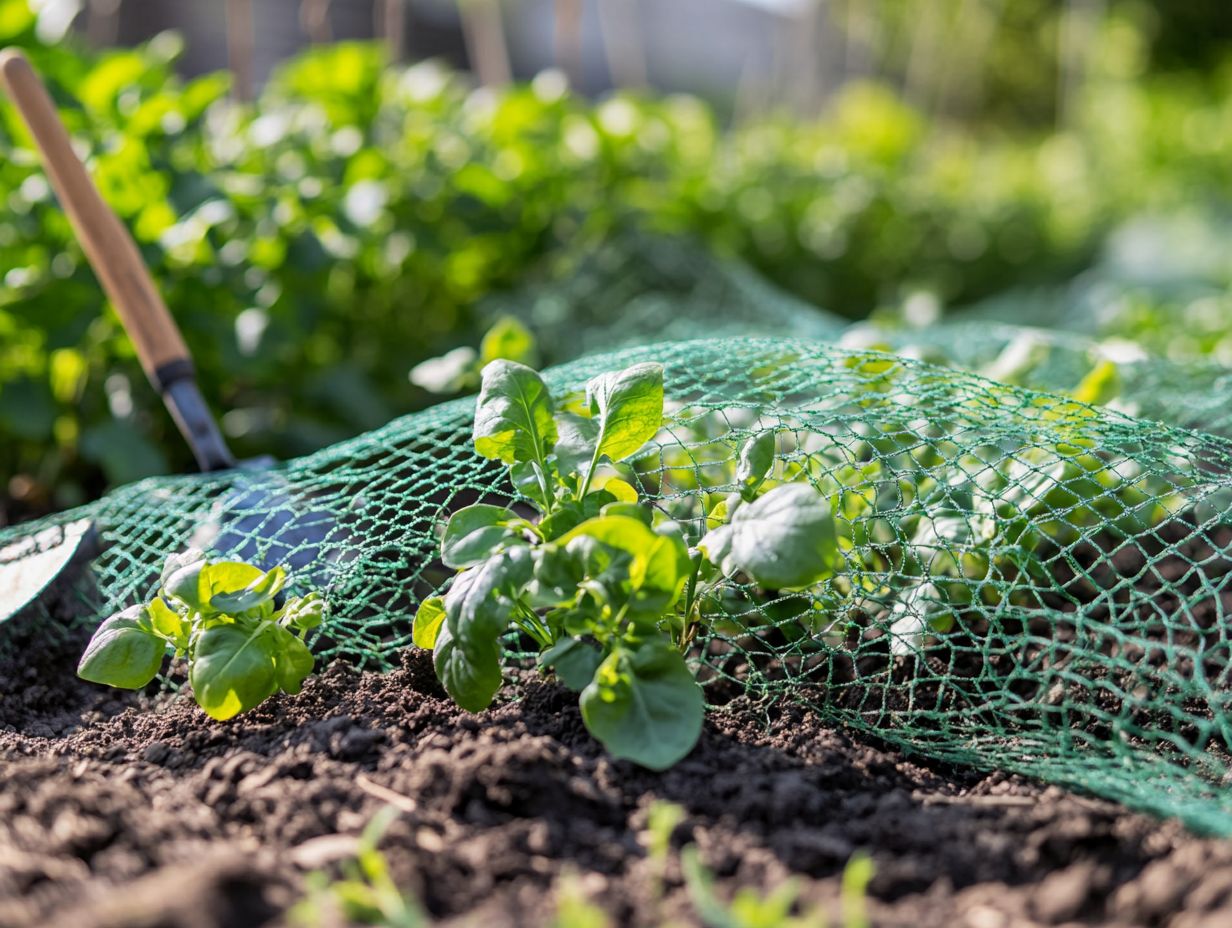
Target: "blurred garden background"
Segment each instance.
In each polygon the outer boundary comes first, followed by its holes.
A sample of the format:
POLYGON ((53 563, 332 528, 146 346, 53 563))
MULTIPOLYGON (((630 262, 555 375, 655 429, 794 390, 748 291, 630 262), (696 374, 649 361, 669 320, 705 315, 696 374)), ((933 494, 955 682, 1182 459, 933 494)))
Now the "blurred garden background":
MULTIPOLYGON (((464 367, 495 320, 517 317, 533 337, 504 323, 487 345, 548 364, 633 341, 754 331, 888 347, 1027 384, 1043 340, 1003 338, 988 358, 937 337, 911 339, 940 320, 1048 327, 1105 358, 1150 358, 1232 384, 1232 11, 1224 0, 383 0, 0 0, 0 45, 22 46, 46 78, 97 183, 133 233, 195 355, 203 387, 238 455, 296 456, 372 428, 468 386, 464 367)), ((0 100, 0 524, 79 503, 139 477, 191 469, 191 460, 75 242, 15 110, 0 100)), ((1110 373, 1076 375, 1084 400, 1108 402, 1110 373)))

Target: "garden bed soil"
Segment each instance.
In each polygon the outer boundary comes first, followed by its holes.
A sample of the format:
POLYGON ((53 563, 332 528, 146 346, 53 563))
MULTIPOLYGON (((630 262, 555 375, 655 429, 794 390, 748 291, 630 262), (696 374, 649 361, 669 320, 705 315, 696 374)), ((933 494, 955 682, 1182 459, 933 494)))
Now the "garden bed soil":
POLYGON ((208 928, 283 924, 309 870, 332 867, 354 850, 353 838, 392 795, 403 810, 381 842, 394 876, 442 925, 549 926, 562 874, 611 915, 613 925, 698 924, 673 853, 663 881, 645 850, 647 811, 656 799, 677 803, 687 811, 672 843, 697 845, 725 895, 740 887, 766 888, 796 874, 805 899, 838 912, 840 871, 854 851, 866 850, 876 866, 867 901, 874 926, 1022 928, 1033 925, 1218 926, 1232 924, 1232 843, 1195 837, 1178 825, 1012 776, 958 770, 922 761, 830 727, 799 706, 738 701, 710 716, 700 744, 669 772, 653 773, 607 757, 582 726, 574 694, 528 676, 519 699, 475 716, 459 711, 440 691, 427 654, 414 652, 391 674, 361 673, 339 663, 326 668, 295 698, 281 696, 227 724, 210 723, 186 695, 125 694, 81 682, 72 675, 82 638, 9 625, 9 656, 0 660, 0 927, 71 925, 76 928, 208 928))

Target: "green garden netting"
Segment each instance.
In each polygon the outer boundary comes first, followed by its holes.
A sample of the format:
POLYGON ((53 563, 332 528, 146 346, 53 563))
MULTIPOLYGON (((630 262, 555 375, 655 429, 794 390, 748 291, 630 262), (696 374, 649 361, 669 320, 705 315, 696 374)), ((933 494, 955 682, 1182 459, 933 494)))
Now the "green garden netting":
MULTIPOLYGON (((737 449, 751 434, 777 429, 780 479, 807 479, 833 501, 846 568, 820 587, 784 596, 733 582, 691 657, 714 705, 738 695, 805 701, 830 719, 931 757, 1037 777, 1182 819, 1194 829, 1232 835, 1232 641, 1232 441, 1001 382, 952 367, 778 334, 657 343, 584 358, 548 371, 553 389, 579 389, 590 376, 649 359, 665 364, 669 423, 634 461, 628 476, 696 538, 704 529, 704 494, 734 490, 737 449)), ((408 644, 417 602, 441 589, 451 573, 437 559, 437 530, 450 511, 477 501, 507 503, 514 497, 504 470, 474 454, 470 440, 473 400, 456 400, 273 469, 144 480, 79 509, 0 533, 0 546, 85 518, 98 528, 103 550, 73 588, 84 623, 146 598, 168 553, 196 544, 242 558, 292 564, 300 592, 319 588, 334 608, 314 647, 322 658, 345 657, 366 668, 386 668, 408 644)))

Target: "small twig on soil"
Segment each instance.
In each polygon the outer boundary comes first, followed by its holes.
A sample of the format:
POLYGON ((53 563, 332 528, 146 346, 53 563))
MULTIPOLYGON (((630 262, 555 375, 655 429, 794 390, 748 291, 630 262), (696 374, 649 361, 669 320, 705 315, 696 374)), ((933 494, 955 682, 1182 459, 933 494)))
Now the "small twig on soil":
POLYGON ((370 795, 383 801, 405 813, 414 813, 418 811, 418 803, 412 798, 375 783, 363 775, 359 775, 356 780, 356 785, 370 795))
POLYGON ((1026 796, 968 795, 951 796, 945 795, 923 797, 923 805, 965 805, 991 807, 1004 807, 1009 808, 1030 806, 1038 803, 1038 798, 1026 796))

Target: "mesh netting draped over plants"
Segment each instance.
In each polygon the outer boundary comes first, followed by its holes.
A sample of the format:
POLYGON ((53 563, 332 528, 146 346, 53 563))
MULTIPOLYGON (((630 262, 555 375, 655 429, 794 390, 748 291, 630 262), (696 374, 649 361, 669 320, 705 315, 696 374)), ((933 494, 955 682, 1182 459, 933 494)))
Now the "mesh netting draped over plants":
MULTIPOLYGON (((806 339, 744 337, 658 344, 582 359, 546 373, 553 390, 579 389, 590 376, 649 359, 665 364, 668 423, 624 473, 696 540, 705 529, 707 495, 734 490, 737 450, 750 435, 777 431, 777 480, 807 480, 830 500, 843 553, 844 568, 815 588, 783 595, 733 581, 719 597, 719 614, 690 655, 712 705, 746 694, 807 702, 830 719, 931 757, 1026 774, 1181 818, 1194 828, 1231 835, 1232 653, 1226 608, 1232 607, 1232 443, 1207 433, 1176 428, 938 365, 806 339)), ((518 505, 504 469, 475 455, 470 440, 474 401, 458 399, 274 469, 142 481, 83 508, 0 534, 0 546, 87 517, 99 530, 103 550, 77 585, 83 623, 145 599, 167 554, 196 543, 242 557, 292 565, 297 587, 322 590, 334 608, 314 648, 374 668, 386 667, 408 643, 416 604, 440 590, 451 574, 438 560, 438 528, 447 514, 474 501, 518 505)))

